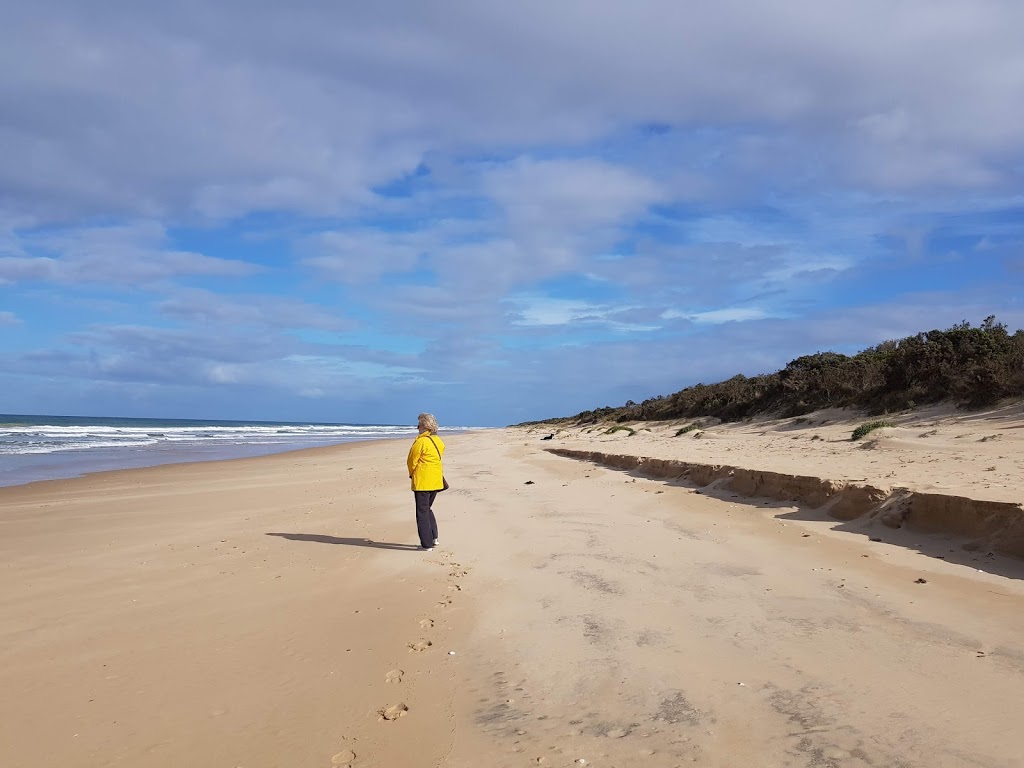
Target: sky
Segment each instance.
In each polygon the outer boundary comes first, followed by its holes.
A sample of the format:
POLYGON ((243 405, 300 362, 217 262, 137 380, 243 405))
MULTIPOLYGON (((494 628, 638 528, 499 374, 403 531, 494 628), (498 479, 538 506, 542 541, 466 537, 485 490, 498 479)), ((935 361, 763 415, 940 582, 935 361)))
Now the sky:
POLYGON ((669 394, 692 384, 774 371, 800 355, 829 350, 851 354, 879 342, 994 314, 1013 329, 1024 327, 1024 4, 1016 0, 594 0, 316 2, 0 0, 0 413, 411 424, 429 410, 445 425, 504 425, 669 394))

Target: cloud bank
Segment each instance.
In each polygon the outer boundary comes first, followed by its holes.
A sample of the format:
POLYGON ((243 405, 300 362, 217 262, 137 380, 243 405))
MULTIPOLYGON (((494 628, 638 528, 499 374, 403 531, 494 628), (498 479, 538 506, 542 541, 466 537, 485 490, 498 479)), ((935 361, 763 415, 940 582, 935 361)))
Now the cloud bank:
POLYGON ((888 338, 994 314, 1017 328, 1022 322, 1024 118, 1024 5, 995 0, 816 2, 589 2, 494 4, 385 2, 360 7, 314 2, 178 3, 43 1, 6 8, 0 48, 0 374, 12 411, 403 422, 429 407, 449 422, 504 423, 668 393, 699 380, 775 369, 794 356, 828 348, 852 351, 888 338))

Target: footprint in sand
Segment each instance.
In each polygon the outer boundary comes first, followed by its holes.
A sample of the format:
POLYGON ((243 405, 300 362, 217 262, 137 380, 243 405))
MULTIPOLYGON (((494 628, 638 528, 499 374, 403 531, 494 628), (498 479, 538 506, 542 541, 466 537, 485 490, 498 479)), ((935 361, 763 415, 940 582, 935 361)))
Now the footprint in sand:
POLYGON ((385 678, 385 682, 389 684, 397 684, 402 682, 404 671, 399 669, 393 669, 386 673, 385 678))
POLYGON ((378 711, 381 720, 388 721, 394 721, 403 716, 410 710, 407 705, 403 703, 396 703, 388 706, 378 711))
POLYGON ((419 625, 421 628, 428 629, 434 627, 434 620, 428 618, 420 620, 419 625))
POLYGON ((432 647, 432 642, 428 640, 422 640, 415 643, 408 644, 408 648, 413 652, 424 652, 428 650, 432 647))
POLYGON ((454 591, 462 591, 462 587, 456 584, 451 584, 453 585, 449 585, 448 589, 454 591))
POLYGON ((349 766, 356 758, 356 754, 351 750, 345 750, 334 755, 331 760, 332 766, 349 766))

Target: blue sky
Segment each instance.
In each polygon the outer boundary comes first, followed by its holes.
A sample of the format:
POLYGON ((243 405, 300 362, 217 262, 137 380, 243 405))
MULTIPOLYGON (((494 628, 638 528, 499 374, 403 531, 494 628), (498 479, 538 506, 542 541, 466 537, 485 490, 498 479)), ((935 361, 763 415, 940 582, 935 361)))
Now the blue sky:
POLYGON ((829 349, 850 353, 890 338, 995 314, 1013 328, 1024 326, 1024 93, 1024 4, 994 0, 690 2, 435 3, 103 2, 0 3, 0 411, 92 415, 411 423, 422 409, 435 412, 443 424, 501 425, 666 394, 691 384, 775 370, 796 356, 829 349))

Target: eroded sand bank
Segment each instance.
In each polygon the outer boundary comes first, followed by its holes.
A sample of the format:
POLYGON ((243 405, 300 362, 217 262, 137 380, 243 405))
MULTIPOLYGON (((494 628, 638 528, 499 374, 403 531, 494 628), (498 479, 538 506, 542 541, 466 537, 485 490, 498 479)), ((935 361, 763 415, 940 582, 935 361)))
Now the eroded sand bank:
POLYGON ((844 528, 869 533, 876 523, 889 528, 957 536, 966 550, 1024 558, 1024 407, 1019 404, 966 414, 945 406, 884 419, 891 426, 877 429, 858 441, 850 438, 855 428, 868 419, 837 409, 797 418, 730 424, 708 422, 635 424, 627 429, 614 425, 557 428, 548 434, 551 452, 653 477, 684 480, 714 492, 792 502, 819 510, 838 520, 858 522, 844 528))

